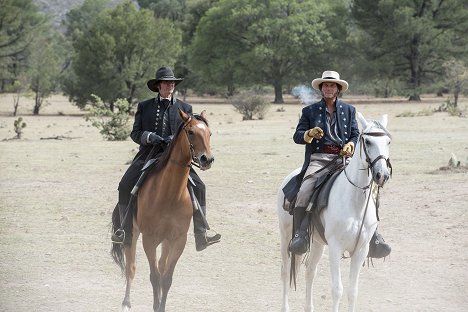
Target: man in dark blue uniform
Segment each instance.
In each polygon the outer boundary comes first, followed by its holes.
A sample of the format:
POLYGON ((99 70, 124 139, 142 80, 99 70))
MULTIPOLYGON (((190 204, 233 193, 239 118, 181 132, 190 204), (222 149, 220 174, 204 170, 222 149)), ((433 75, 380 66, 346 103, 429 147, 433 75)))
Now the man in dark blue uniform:
MULTIPOLYGON (((324 176, 337 166, 342 165, 343 158, 336 155, 352 156, 359 137, 359 130, 355 116, 356 110, 353 106, 338 99, 339 93, 348 90, 348 83, 344 80, 340 79, 340 75, 334 71, 324 71, 321 78, 313 79, 312 84, 313 88, 321 91, 322 100, 303 108, 302 114, 293 137, 294 142, 298 144, 305 144, 305 158, 301 172, 286 185, 283 190, 288 202, 296 200, 293 212, 294 216, 294 235, 289 246, 289 251, 296 254, 302 254, 307 251, 309 243, 308 218, 305 218, 311 195, 318 179, 324 176), (338 162, 330 167, 332 161, 338 162)), ((377 258, 388 255, 391 249, 384 241, 382 237, 376 232, 371 242, 369 256, 377 258)))
MULTIPOLYGON (((172 70, 167 67, 162 67, 157 70, 155 79, 148 80, 147 85, 150 90, 158 93, 157 97, 140 102, 136 112, 132 131, 130 136, 134 142, 140 145, 139 151, 119 183, 119 200, 116 209, 120 210, 121 220, 127 213, 129 217, 125 218, 122 228, 128 228, 128 222, 132 222, 131 213, 129 205, 132 190, 141 175, 141 170, 148 158, 158 158, 172 139, 182 121, 178 113, 178 108, 188 114, 192 115, 192 106, 174 97, 175 86, 184 79, 175 77, 172 70), (152 150, 154 155, 149 155, 152 150)), ((210 245, 220 241, 222 235, 207 236, 207 224, 205 223, 206 209, 205 186, 193 168, 190 168, 190 177, 194 183, 193 188, 194 194, 200 205, 200 209, 194 211, 193 224, 197 251, 201 251, 210 245)), ((112 238, 113 242, 119 242, 119 236, 114 234, 112 238)))

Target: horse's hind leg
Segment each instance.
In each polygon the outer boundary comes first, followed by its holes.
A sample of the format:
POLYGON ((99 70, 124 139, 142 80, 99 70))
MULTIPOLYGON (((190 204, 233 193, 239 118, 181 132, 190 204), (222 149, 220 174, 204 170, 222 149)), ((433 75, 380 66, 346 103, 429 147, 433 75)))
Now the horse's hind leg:
POLYGON ((124 246, 124 250, 126 262, 125 268, 126 282, 126 288, 125 295, 124 299, 122 303, 122 312, 130 311, 131 306, 130 299, 130 294, 131 286, 135 276, 136 269, 136 265, 135 261, 137 241, 140 233, 135 223, 133 227, 132 241, 130 246, 124 246))

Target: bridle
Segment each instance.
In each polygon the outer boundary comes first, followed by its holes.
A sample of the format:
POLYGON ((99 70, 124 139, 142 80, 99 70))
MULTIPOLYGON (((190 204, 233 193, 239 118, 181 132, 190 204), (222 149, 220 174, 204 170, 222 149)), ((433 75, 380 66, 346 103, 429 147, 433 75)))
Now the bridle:
MULTIPOLYGON (((390 171, 390 177, 392 174, 392 167, 390 159, 381 154, 371 161, 364 138, 366 136, 378 137, 387 136, 391 139, 392 137, 390 133, 383 128, 384 132, 370 132, 362 133, 360 137, 360 141, 361 145, 366 157, 366 162, 368 165, 368 167, 360 170, 368 170, 368 177, 370 172, 374 166, 379 160, 384 159, 390 171)), ((345 167, 344 171, 347 179, 349 183, 350 183, 357 188, 361 189, 365 191, 371 186, 373 181, 372 178, 367 186, 361 187, 352 182, 348 176, 345 167)))
POLYGON ((184 123, 182 127, 182 130, 184 130, 186 134, 187 138, 189 142, 189 147, 191 158, 190 162, 187 164, 178 162, 172 159, 170 159, 170 161, 180 166, 185 168, 186 167, 191 168, 193 164, 193 166, 200 168, 199 164, 200 160, 195 155, 194 147, 191 141, 190 142, 190 137, 187 128, 193 118, 192 116, 188 116, 190 117, 184 123))
MULTIPOLYGON (((366 161, 368 165, 368 167, 360 170, 367 170, 369 176, 369 173, 373 168, 377 161, 384 159, 390 171, 390 177, 392 174, 392 166, 390 162, 390 159, 381 154, 373 160, 370 159, 366 144, 365 143, 364 136, 368 136, 377 137, 387 136, 391 139, 391 135, 385 128, 381 127, 384 132, 372 132, 362 133, 360 137, 360 142, 364 151, 366 157, 366 161)), ((361 224, 359 229, 359 233, 356 240, 353 251, 351 253, 351 257, 357 247, 359 240, 364 224, 364 220, 366 216, 372 192, 372 187, 375 180, 371 179, 368 185, 364 187, 360 187, 358 186, 350 180, 346 172, 346 167, 344 170, 347 179, 349 183, 365 192, 370 189, 368 196, 367 196, 365 208, 361 224)), ((377 191, 375 198, 375 202, 376 214, 377 220, 379 220, 378 212, 379 204, 379 193, 381 186, 378 186, 377 191)))

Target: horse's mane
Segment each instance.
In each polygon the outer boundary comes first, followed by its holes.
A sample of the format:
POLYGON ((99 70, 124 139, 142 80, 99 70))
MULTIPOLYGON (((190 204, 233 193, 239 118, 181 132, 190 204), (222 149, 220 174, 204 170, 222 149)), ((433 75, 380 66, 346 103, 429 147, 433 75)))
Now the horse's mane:
MULTIPOLYGON (((171 143, 162 154, 159 158, 155 166, 152 171, 153 173, 157 173, 161 171, 166 165, 170 158, 170 156, 174 148, 175 144, 173 144, 181 133, 184 126, 184 125, 183 121, 179 126, 177 130, 171 143)), ((208 122, 203 116, 196 114, 192 116, 192 117, 203 122, 209 127, 208 122)))

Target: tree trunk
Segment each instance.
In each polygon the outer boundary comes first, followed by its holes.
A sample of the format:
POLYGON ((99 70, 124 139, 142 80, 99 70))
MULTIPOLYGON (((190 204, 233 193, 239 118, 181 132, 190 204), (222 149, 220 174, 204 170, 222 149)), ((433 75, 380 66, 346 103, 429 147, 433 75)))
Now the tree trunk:
POLYGON ((282 91, 282 85, 281 81, 277 81, 279 80, 275 81, 273 85, 274 85, 275 98, 273 103, 278 104, 282 104, 284 103, 282 91))
POLYGON ((460 84, 457 83, 454 89, 454 107, 457 108, 459 95, 461 91, 461 87, 460 84))
POLYGON ((410 96, 408 100, 409 101, 421 101, 420 95, 418 94, 414 94, 410 96))
POLYGON ((42 100, 43 100, 39 94, 39 92, 36 92, 35 101, 35 105, 33 111, 33 115, 39 115, 40 108, 42 104, 42 100))

